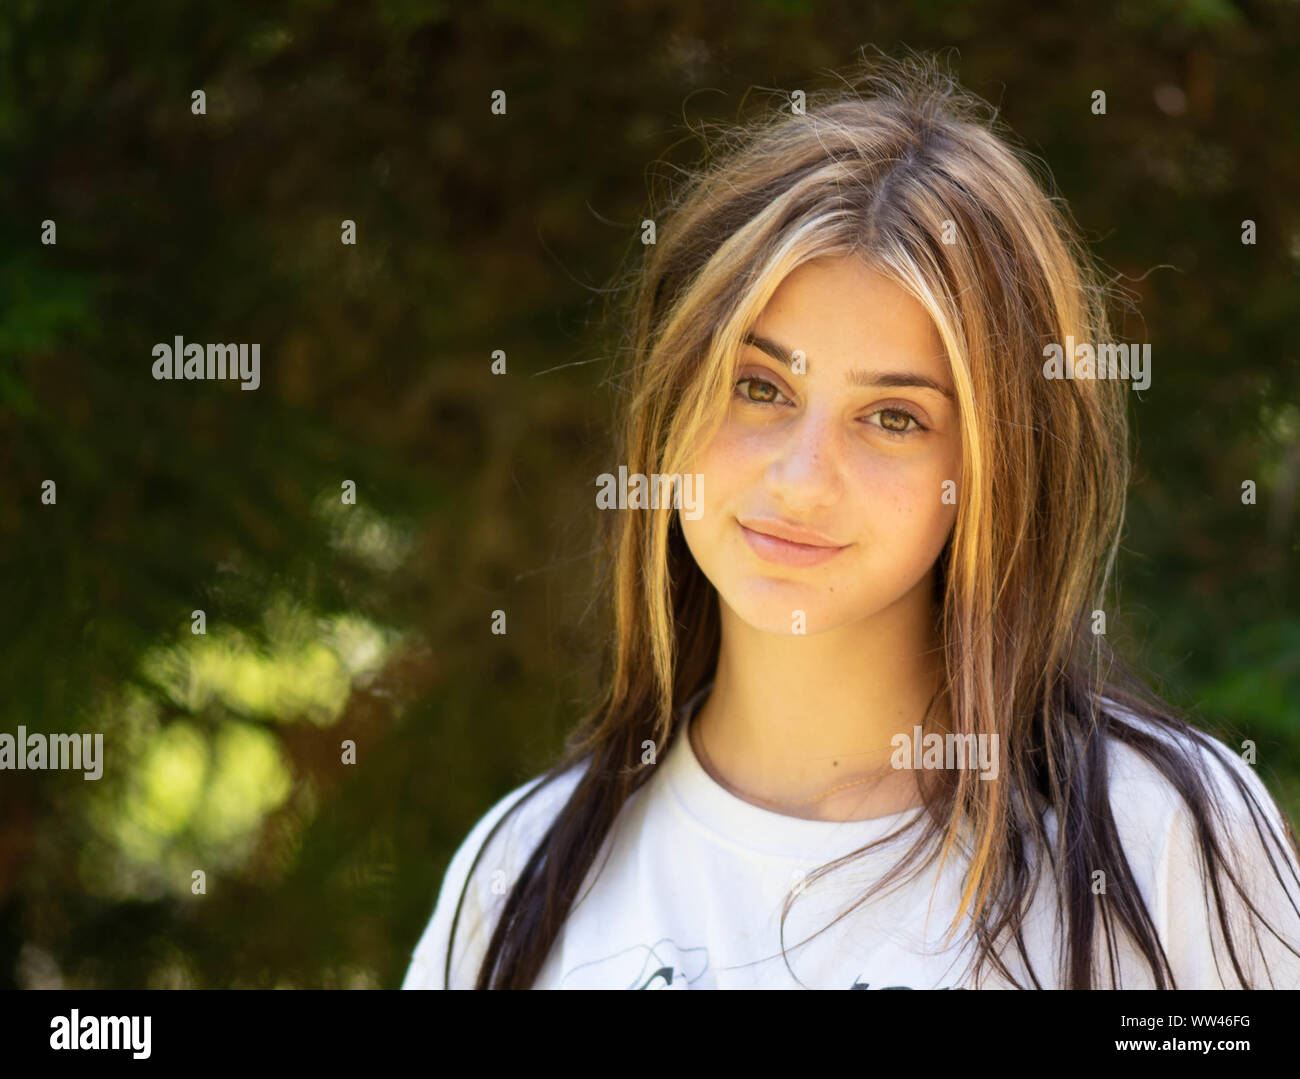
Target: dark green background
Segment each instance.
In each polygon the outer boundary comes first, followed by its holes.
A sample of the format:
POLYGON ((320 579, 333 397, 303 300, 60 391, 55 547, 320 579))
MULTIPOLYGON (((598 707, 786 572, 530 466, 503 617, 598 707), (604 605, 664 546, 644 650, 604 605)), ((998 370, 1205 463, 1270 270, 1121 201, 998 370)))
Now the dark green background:
POLYGON ((781 107, 790 90, 820 87, 864 45, 940 49, 1048 165, 1086 238, 1134 296, 1122 335, 1153 343, 1153 386, 1133 403, 1136 466, 1110 632, 1172 697, 1218 730, 1259 742, 1259 770, 1300 820, 1300 560, 1296 559, 1300 454, 1297 4, 1065 2, 864 4, 767 3, 453 4, 284 2, 239 6, 9 0, 0 16, 0 550, 3 561, 2 730, 103 731, 106 774, 0 771, 0 985, 397 986, 453 848, 494 800, 541 769, 593 691, 598 628, 589 614, 594 475, 617 467, 604 442, 617 337, 604 316, 636 254, 651 181, 700 158, 699 127, 781 107), (150 348, 179 334, 194 342, 261 342, 262 388, 152 380, 150 348), (489 375, 492 350, 507 352, 509 375, 489 375), (490 115, 492 90, 508 91, 507 116, 490 115), (342 219, 357 222, 357 246, 339 244, 342 219), (190 634, 191 610, 207 612, 207 637, 190 634), (492 610, 508 612, 508 635, 490 634, 492 610), (190 895, 192 869, 207 871, 207 895, 190 895), (358 763, 339 763, 343 738, 356 740, 358 763), (57 222, 57 246, 39 243, 44 219, 57 222), (39 503, 45 479, 57 481, 57 506, 39 503), (192 115, 190 93, 206 90, 207 116, 192 115), (340 484, 351 479, 359 504, 340 506, 340 484), (1240 503, 1245 479, 1258 483, 1258 505, 1240 503), (1094 89, 1108 95, 1106 116, 1089 111, 1094 89), (1257 245, 1240 242, 1245 218, 1257 222, 1257 245))

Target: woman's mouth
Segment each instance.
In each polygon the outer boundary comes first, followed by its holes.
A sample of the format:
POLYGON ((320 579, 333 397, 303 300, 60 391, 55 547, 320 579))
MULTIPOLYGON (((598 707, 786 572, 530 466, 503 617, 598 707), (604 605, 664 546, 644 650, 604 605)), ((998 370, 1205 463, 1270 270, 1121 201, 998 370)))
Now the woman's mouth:
POLYGON ((766 561, 787 566, 806 567, 824 563, 846 549, 847 545, 835 545, 799 542, 761 531, 762 527, 781 528, 779 524, 764 525, 754 521, 755 528, 738 523, 747 544, 758 556, 766 561))

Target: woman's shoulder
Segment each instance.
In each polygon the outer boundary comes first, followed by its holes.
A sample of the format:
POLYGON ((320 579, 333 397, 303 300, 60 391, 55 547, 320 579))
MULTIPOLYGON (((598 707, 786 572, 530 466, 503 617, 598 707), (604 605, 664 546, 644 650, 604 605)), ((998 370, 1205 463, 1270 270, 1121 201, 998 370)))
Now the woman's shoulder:
POLYGON ((1251 801, 1257 802, 1275 827, 1284 827, 1284 821, 1270 793, 1246 756, 1254 747, 1247 741, 1238 752, 1218 737, 1190 723, 1163 721, 1137 707, 1102 698, 1101 706, 1120 726, 1110 725, 1107 750, 1109 786, 1112 804, 1121 809, 1143 809, 1145 818, 1169 818, 1190 809, 1180 787, 1190 778, 1202 784, 1213 810, 1228 823, 1241 823, 1242 816, 1251 817, 1251 801))
POLYGON ((432 916, 414 951, 403 988, 442 988, 452 924, 456 923, 456 944, 451 987, 467 985, 473 981, 495 920, 514 881, 585 773, 586 761, 541 774, 509 791, 481 815, 454 852, 445 873, 432 916))
POLYGON ((1167 950, 1180 988, 1235 988, 1240 983, 1226 948, 1219 915, 1222 910, 1232 925, 1236 950, 1255 939, 1239 956, 1252 984, 1300 987, 1300 961, 1266 932, 1255 938, 1244 894, 1294 946, 1300 946, 1300 873, 1287 820, 1249 761, 1219 738, 1190 724, 1167 723, 1139 710, 1103 700, 1104 710, 1121 724, 1111 729, 1107 748, 1109 803, 1125 858, 1167 950), (1219 866, 1230 871, 1241 891, 1226 877, 1219 877, 1219 895, 1209 873, 1205 850, 1212 839, 1219 866), (1199 811, 1183 792, 1189 783, 1205 793, 1199 811))
POLYGON ((573 764, 560 770, 543 773, 516 787, 493 804, 476 822, 453 857, 453 865, 458 858, 467 863, 483 848, 482 863, 494 863, 494 868, 507 870, 511 878, 531 854, 572 794, 587 767, 586 761, 573 764))

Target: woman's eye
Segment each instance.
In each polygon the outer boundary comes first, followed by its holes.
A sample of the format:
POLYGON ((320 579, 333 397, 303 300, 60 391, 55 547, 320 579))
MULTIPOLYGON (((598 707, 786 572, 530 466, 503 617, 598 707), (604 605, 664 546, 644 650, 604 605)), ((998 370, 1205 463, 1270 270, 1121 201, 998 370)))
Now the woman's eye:
MULTIPOLYGON (((910 410, 899 407, 890 407, 872 412, 871 417, 881 417, 880 423, 871 423, 885 433, 898 438, 907 438, 927 429, 910 410)), ((735 382, 735 393, 745 402, 759 404, 777 404, 777 398, 783 397, 779 389, 770 381, 750 375, 735 382)))
POLYGON ((883 417, 881 422, 876 425, 889 434, 901 437, 906 437, 926 429, 909 410, 894 407, 879 410, 871 415, 883 417))
POLYGON ((743 399, 752 403, 774 403, 776 397, 781 396, 779 391, 775 385, 766 380, 754 377, 746 377, 737 381, 735 387, 738 393, 743 399), (743 390, 740 388, 748 383, 748 389, 743 390))

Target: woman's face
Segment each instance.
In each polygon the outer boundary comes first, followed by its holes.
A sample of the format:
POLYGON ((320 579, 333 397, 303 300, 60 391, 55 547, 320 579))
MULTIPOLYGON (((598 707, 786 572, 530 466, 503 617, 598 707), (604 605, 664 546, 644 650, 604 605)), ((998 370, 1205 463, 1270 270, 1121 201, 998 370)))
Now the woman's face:
POLYGON ((804 612, 804 633, 819 633, 868 619, 931 580, 931 570, 953 526, 960 487, 961 445, 950 367, 937 332, 920 303, 857 258, 825 258, 803 264, 785 278, 749 332, 758 343, 741 345, 731 401, 719 431, 685 469, 703 476, 698 519, 678 515, 687 545, 724 604, 753 628, 772 633, 797 633, 796 612, 804 612))

